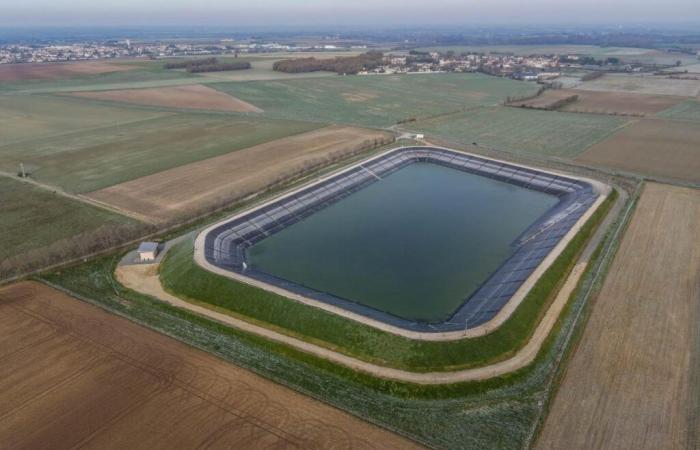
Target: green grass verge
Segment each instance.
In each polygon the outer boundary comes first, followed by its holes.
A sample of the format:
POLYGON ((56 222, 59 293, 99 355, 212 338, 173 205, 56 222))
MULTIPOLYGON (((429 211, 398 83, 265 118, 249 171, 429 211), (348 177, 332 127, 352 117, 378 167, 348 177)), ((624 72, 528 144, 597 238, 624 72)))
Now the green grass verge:
POLYGON ((351 356, 385 366, 414 371, 447 371, 482 366, 506 359, 516 353, 529 339, 551 301, 575 263, 578 255, 614 201, 611 194, 538 281, 510 318, 495 331, 485 336, 448 342, 419 341, 397 336, 316 308, 309 307, 273 293, 217 275, 203 269, 194 263, 192 241, 184 241, 170 250, 161 266, 160 275, 164 288, 172 294, 191 302, 209 307, 317 344, 351 356))
POLYGON ((554 112, 498 106, 500 107, 480 108, 457 114, 434 118, 407 125, 413 130, 421 131, 427 135, 465 144, 477 143, 482 146, 490 147, 515 153, 533 153, 538 155, 574 157, 589 147, 615 132, 627 122, 624 118, 606 115, 554 112))
POLYGON ((393 125, 400 121, 412 118, 423 118, 478 106, 499 104, 507 96, 519 96, 535 92, 538 88, 532 84, 479 74, 450 74, 359 76, 338 76, 310 79, 223 83, 210 86, 251 103, 264 110, 265 116, 311 121, 349 123, 375 127, 393 125))

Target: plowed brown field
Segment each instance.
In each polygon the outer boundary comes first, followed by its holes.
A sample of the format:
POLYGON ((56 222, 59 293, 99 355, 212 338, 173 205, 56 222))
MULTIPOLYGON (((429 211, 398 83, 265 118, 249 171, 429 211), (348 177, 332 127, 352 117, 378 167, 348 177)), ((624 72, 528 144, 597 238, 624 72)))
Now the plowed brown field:
POLYGON ((647 184, 601 293, 596 300, 580 343, 569 363, 539 440, 538 447, 544 449, 700 449, 700 293, 700 191, 657 184, 647 184))
POLYGON ((203 85, 185 85, 179 86, 156 88, 85 92, 77 92, 70 95, 84 98, 168 107, 238 112, 261 112, 263 111, 251 104, 224 93, 203 85))
POLYGON ((136 67, 107 61, 83 61, 79 62, 43 63, 9 64, 0 66, 0 81, 43 80, 65 78, 82 75, 92 75, 104 73, 131 70, 136 67))
POLYGON ((696 122, 655 119, 642 119, 618 132, 607 139, 591 147, 576 158, 577 161, 599 166, 609 167, 642 174, 695 182, 700 182, 700 128, 696 122))
POLYGON ((316 162, 372 145, 375 141, 390 142, 393 136, 388 132, 351 127, 332 126, 269 142, 143 177, 90 193, 89 197, 116 207, 148 216, 157 221, 165 221, 204 209, 210 206, 237 199, 263 189, 283 177, 299 171, 316 162))
POLYGON ((411 448, 417 446, 402 438, 176 341, 37 283, 26 282, 0 288, 0 448, 94 448, 98 449, 251 448, 411 448))

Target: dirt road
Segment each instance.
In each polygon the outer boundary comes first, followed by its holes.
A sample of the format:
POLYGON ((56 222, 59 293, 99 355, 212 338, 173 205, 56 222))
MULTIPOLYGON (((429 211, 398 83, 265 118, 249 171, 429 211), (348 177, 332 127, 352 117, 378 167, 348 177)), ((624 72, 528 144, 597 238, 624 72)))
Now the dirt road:
POLYGON ((596 300, 580 343, 569 365, 539 439, 538 449, 700 449, 700 287, 700 191, 657 184, 647 184, 602 291, 596 300))
POLYGON ((306 397, 174 340, 72 298, 41 284, 26 282, 0 288, 0 448, 145 448, 149 449, 196 448, 415 448, 413 443, 315 400, 306 397))

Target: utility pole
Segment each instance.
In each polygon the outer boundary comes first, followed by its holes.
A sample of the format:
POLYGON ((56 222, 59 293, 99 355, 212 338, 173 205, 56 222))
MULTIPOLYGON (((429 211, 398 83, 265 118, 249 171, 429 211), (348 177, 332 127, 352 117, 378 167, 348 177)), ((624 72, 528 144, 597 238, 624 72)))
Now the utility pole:
POLYGON ((26 178, 26 174, 25 169, 23 163, 20 162, 20 177, 22 178, 26 178))

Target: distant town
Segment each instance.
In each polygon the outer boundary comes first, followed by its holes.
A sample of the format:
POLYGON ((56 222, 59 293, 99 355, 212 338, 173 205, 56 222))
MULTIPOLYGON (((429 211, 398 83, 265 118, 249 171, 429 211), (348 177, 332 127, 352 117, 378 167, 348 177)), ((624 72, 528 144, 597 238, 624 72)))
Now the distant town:
POLYGON ((597 59, 590 56, 571 54, 541 54, 523 55, 489 52, 424 51, 399 47, 393 47, 389 52, 381 53, 360 41, 327 41, 321 39, 304 44, 226 39, 203 42, 134 42, 127 39, 101 42, 26 44, 0 44, 0 64, 64 62, 124 58, 160 59, 189 56, 233 56, 272 53, 342 53, 355 54, 365 51, 379 55, 380 59, 373 59, 371 64, 354 64, 352 71, 329 69, 312 58, 305 60, 315 68, 277 68, 274 70, 291 71, 335 70, 340 74, 353 74, 366 75, 458 72, 479 72, 495 76, 547 83, 567 72, 580 70, 588 72, 643 72, 652 73, 673 68, 675 64, 641 63, 627 63, 614 56, 597 59))
POLYGON ((0 64, 56 62, 60 62, 123 58, 157 58, 204 55, 233 55, 253 53, 290 52, 315 51, 315 52, 332 51, 363 50, 367 45, 351 45, 343 47, 329 44, 324 44, 303 46, 289 45, 272 42, 268 43, 254 42, 228 42, 224 40, 218 43, 132 43, 129 39, 120 41, 38 45, 34 44, 10 44, 0 45, 0 64))

